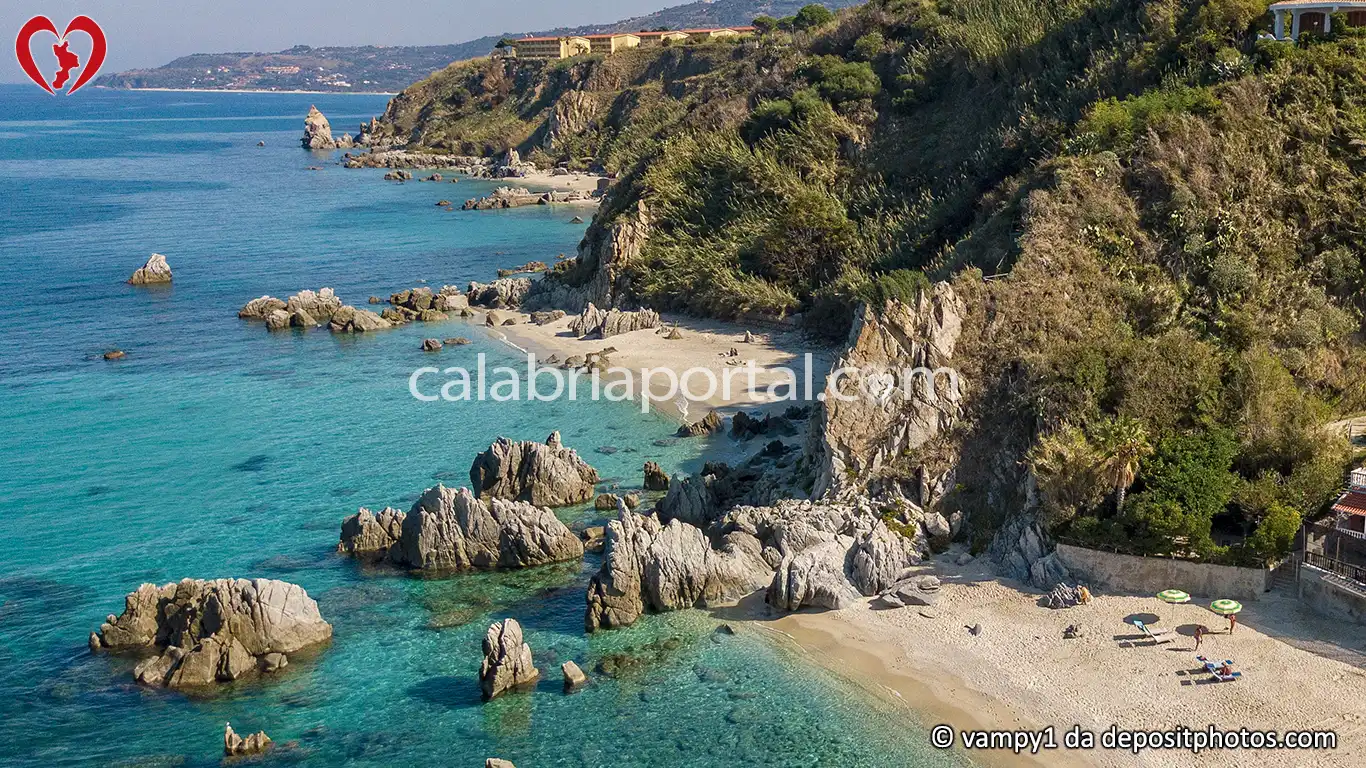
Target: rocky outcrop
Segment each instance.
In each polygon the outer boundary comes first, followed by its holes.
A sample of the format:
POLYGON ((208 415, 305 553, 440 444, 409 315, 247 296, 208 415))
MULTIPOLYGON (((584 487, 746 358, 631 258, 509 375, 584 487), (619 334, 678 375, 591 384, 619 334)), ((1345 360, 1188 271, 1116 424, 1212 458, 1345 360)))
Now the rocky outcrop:
POLYGON ((338 546, 338 551, 346 554, 388 557, 391 549, 400 541, 405 513, 392 508, 385 508, 377 514, 362 506, 357 513, 344 521, 341 530, 341 540, 338 546))
POLYGON ((466 488, 451 489, 440 484, 426 491, 406 514, 389 508, 375 514, 364 508, 343 522, 339 552, 380 559, 417 570, 455 570, 527 567, 581 558, 584 544, 548 508, 497 498, 482 501, 466 488))
POLYGON ((579 457, 576 451, 561 445, 559 433, 555 432, 543 443, 528 441, 514 442, 502 437, 476 458, 470 470, 471 485, 478 496, 524 501, 537 505, 555 507, 579 503, 594 498, 594 487, 599 480, 596 470, 579 457))
POLYGON ((848 538, 835 538, 819 543, 796 554, 785 557, 777 568, 766 594, 766 603, 783 611, 795 611, 805 607, 816 607, 837 610, 848 605, 859 596, 845 576, 845 566, 849 545, 848 538))
POLYGON ((144 285, 168 283, 172 282, 172 272, 163 254, 153 253, 143 266, 134 271, 127 282, 133 285, 144 285))
POLYGON ((482 644, 484 656, 480 670, 480 682, 484 700, 489 700, 506 691, 533 684, 540 677, 540 671, 534 666, 531 647, 524 642, 521 627, 515 619, 509 618, 489 626, 482 644))
POLYGON ((332 289, 324 287, 317 292, 310 290, 304 290, 289 297, 286 303, 285 309, 292 317, 303 314, 317 322, 329 322, 332 317, 343 305, 341 299, 336 296, 332 289))
POLYGON ((627 510, 623 505, 618 507, 618 518, 609 523, 602 566, 589 584, 585 625, 588 631, 632 625, 645 611, 666 611, 705 605, 711 602, 736 599, 763 587, 770 579, 771 567, 762 559, 760 542, 751 534, 735 531, 722 535, 715 546, 701 530, 676 520, 663 525, 656 516, 645 516, 627 510))
POLYGON ((569 330, 582 338, 604 338, 643 329, 654 329, 660 327, 660 318, 654 310, 640 309, 628 312, 615 309, 602 310, 590 302, 579 315, 570 322, 569 330))
POLYGON ((677 437, 696 437, 707 436, 720 433, 724 429, 722 420, 719 414, 714 410, 708 412, 706 416, 695 422, 680 427, 676 433, 677 437))
POLYGON ((842 397, 827 397, 820 412, 815 456, 818 473, 813 494, 844 496, 861 490, 886 465, 948 430, 961 412, 962 384, 949 371, 961 328, 965 308, 948 283, 940 283, 921 294, 912 305, 891 299, 881 308, 862 307, 854 325, 852 346, 835 367, 857 369, 861 374, 841 378, 838 385, 842 397))
POLYGON ((571 691, 586 684, 588 679, 577 664, 571 660, 563 663, 561 667, 564 683, 564 688, 566 692, 571 691))
POLYGON ((600 307, 618 307, 632 299, 627 274, 631 264, 640 258, 643 247, 653 227, 653 220, 644 202, 639 200, 636 205, 604 222, 595 217, 580 245, 573 269, 548 273, 536 283, 526 302, 527 306, 534 309, 562 308, 576 313, 592 302, 600 307))
POLYGON ((643 488, 648 491, 661 491, 668 490, 670 483, 669 476, 663 470, 658 463, 651 461, 647 461, 643 466, 644 479, 643 488))
POLYGON ((269 654, 290 654, 329 641, 333 628, 321 618, 316 602, 298 585, 267 579, 219 579, 211 581, 190 579, 160 586, 145 584, 125 598, 125 611, 117 617, 111 615, 97 633, 100 648, 153 654, 135 667, 134 677, 143 684, 176 688, 194 688, 232 681, 261 671, 269 654))
POLYGON ((237 757, 267 753, 273 743, 264 731, 259 731, 244 737, 240 736, 234 731, 229 723, 225 723, 224 746, 224 755, 228 757, 237 757))
POLYGON ((329 328, 333 333, 365 333, 392 328, 394 324, 372 311, 343 305, 330 317, 329 328))
POLYGON ((581 135, 586 132, 596 119, 600 111, 597 101, 589 94, 580 90, 572 90, 564 93, 557 99, 546 124, 546 130, 543 144, 549 151, 556 152, 564 141, 581 135))
POLYGON ((337 143, 333 138, 329 121, 315 106, 311 106, 305 120, 304 131, 301 141, 303 148, 311 150, 332 150, 337 148, 337 143))
POLYGON ((1001 575, 1024 582, 1040 589, 1048 589, 1060 582, 1069 582, 1075 579, 1053 550, 1053 544, 1039 521, 1029 514, 1021 514, 1011 519, 997 531, 987 551, 988 556, 999 564, 1001 575))
POLYGON ((271 313, 285 308, 286 302, 271 296, 265 295, 247 302, 239 312, 238 317, 242 319, 250 319, 265 320, 271 313))
POLYGON ((466 294, 469 305, 498 309, 510 309, 520 306, 532 288, 531 278, 502 278, 488 284, 470 281, 466 294))

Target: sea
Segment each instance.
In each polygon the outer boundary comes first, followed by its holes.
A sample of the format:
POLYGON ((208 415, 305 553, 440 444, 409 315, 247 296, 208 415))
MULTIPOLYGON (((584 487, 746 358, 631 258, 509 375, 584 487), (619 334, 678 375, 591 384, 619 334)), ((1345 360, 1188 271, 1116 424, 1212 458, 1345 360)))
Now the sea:
MULTIPOLYGON (((377 170, 344 170, 335 153, 313 154, 299 147, 304 114, 315 103, 339 135, 384 110, 384 96, 110 91, 92 88, 56 98, 28 85, 0 87, 0 528, 0 764, 7 766, 219 766, 225 722, 242 734, 265 729, 277 747, 251 764, 316 766, 479 765, 495 755, 524 768, 559 766, 943 766, 963 763, 928 746, 926 724, 756 631, 716 632, 723 618, 699 609, 647 617, 630 629, 584 634, 585 585, 601 561, 423 579, 337 555, 339 522, 360 506, 406 508, 429 486, 466 484, 473 457, 499 437, 543 440, 554 429, 598 469, 607 488, 639 489, 645 460, 659 461, 670 473, 696 470, 707 452, 728 446, 672 438, 676 422, 627 402, 421 402, 409 394, 408 377, 421 365, 471 366, 478 353, 515 365, 519 354, 464 319, 349 337, 318 330, 272 333, 235 315, 249 298, 330 287, 353 306, 407 288, 492 280, 497 268, 574 253, 590 211, 565 205, 468 212, 437 207, 490 192, 489 182, 391 183, 377 170), (329 647, 293 660, 283 672, 196 695, 139 687, 130 676, 136 658, 88 652, 87 638, 141 584, 189 578, 278 578, 304 586, 335 630, 329 647), (486 627, 507 616, 521 621, 543 677, 536 689, 481 703, 477 676, 486 627), (170 287, 133 287, 125 281, 153 252, 165 254, 175 274, 170 287), (572 658, 593 678, 587 689, 565 695, 558 666, 572 658), (424 354, 419 345, 425 337, 467 336, 474 343, 424 354)), ((557 511, 568 524, 601 523, 603 513, 584 507, 557 511)))

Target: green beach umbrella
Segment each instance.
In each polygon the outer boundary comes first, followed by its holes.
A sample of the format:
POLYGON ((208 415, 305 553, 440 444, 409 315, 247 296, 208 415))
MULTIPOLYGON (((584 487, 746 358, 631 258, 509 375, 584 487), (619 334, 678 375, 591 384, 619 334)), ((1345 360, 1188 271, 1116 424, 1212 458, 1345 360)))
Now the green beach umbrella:
POLYGON ((1183 591, 1175 589, 1170 589, 1157 593, 1158 599, 1171 604, 1184 603, 1190 601, 1190 595, 1183 591))
POLYGON ((1242 606, 1239 602, 1229 599, 1214 600, 1210 605, 1210 609, 1214 612, 1225 616, 1238 613, 1242 610, 1242 606))

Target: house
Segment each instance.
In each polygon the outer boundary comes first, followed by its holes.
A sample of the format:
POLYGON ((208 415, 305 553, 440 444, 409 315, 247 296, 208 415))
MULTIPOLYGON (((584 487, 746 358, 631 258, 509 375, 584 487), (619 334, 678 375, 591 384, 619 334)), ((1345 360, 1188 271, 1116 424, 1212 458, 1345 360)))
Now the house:
POLYGON ((1347 487, 1332 507, 1334 515, 1334 529, 1338 532, 1354 538, 1366 539, 1366 468, 1356 468, 1351 471, 1347 487))
POLYGON ((1366 0, 1329 1, 1321 0, 1282 0, 1271 5, 1270 9, 1274 15, 1274 37, 1279 40, 1295 40, 1301 32, 1308 31, 1323 34, 1331 32, 1331 14, 1342 13, 1350 26, 1366 26, 1366 0), (1287 32, 1286 16, 1290 16, 1290 24, 1287 32))

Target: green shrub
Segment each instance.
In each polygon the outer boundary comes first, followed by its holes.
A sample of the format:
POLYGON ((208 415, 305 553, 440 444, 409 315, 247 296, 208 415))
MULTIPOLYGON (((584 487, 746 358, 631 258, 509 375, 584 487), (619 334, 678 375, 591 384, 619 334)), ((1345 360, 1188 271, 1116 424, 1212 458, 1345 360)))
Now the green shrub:
POLYGON ((874 30, 863 35, 856 40, 852 49, 853 58, 863 61, 871 61, 876 58, 883 52, 886 42, 884 35, 878 31, 874 30))
POLYGON ((758 31, 761 35, 774 31, 778 26, 779 21, 775 18, 767 15, 761 15, 754 18, 751 23, 758 31))
POLYGON ((1208 88, 1179 86, 1159 90, 1155 90, 1121 100, 1111 97, 1093 105, 1079 126, 1081 133, 1096 137, 1104 147, 1127 147, 1138 137, 1165 117, 1172 115, 1187 114, 1208 115, 1218 109, 1221 103, 1208 88))
POLYGON ((793 18, 792 27, 798 30, 808 30, 823 26, 834 20, 834 13, 822 5, 816 4, 809 4, 800 8, 793 18))
POLYGON ((802 67, 801 73, 829 103, 836 105, 855 100, 872 98, 878 94, 881 88, 881 81, 867 62, 847 62, 836 56, 825 55, 815 57, 802 67))

